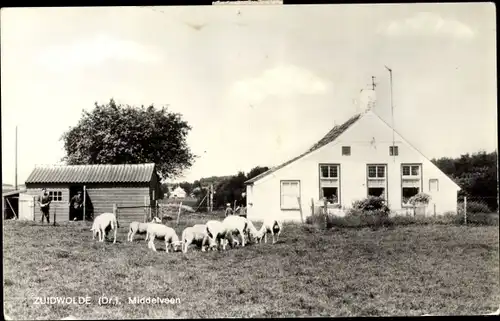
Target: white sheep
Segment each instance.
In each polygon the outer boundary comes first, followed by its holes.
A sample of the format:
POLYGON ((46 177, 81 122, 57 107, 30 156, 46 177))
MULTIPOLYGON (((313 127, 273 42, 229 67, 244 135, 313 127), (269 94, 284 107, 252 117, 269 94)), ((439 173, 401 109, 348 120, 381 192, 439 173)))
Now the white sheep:
POLYGON ((267 242, 267 234, 269 233, 272 235, 273 239, 273 244, 274 244, 278 241, 280 233, 281 233, 282 229, 282 224, 279 220, 272 218, 265 218, 261 227, 258 238, 259 244, 263 237, 266 244, 267 242), (275 235, 276 235, 276 242, 275 239, 275 235))
POLYGON ((229 216, 225 218, 222 222, 224 229, 224 234, 232 236, 233 233, 239 233, 241 238, 241 244, 243 248, 245 245, 245 234, 249 233, 250 236, 255 237, 259 236, 258 232, 251 221, 246 218, 240 216, 236 216, 232 215, 234 216, 229 216))
POLYGON ((114 232, 114 239, 113 243, 116 243, 117 228, 119 227, 116 217, 113 213, 103 213, 94 218, 92 228, 90 229, 93 233, 93 238, 94 240, 97 233, 99 242, 103 242, 106 234, 106 230, 109 226, 114 232))
POLYGON ((177 235, 174 229, 165 225, 161 224, 153 223, 149 223, 147 230, 146 240, 149 240, 148 244, 148 248, 150 248, 154 251, 157 251, 154 245, 154 241, 156 238, 165 240, 166 252, 169 253, 169 247, 172 246, 173 252, 177 251, 182 244, 177 235))
POLYGON ((135 235, 136 234, 144 234, 147 232, 147 228, 150 223, 161 223, 161 221, 158 217, 154 217, 152 221, 147 223, 143 223, 135 221, 130 223, 129 227, 128 240, 130 242, 132 242, 135 235))
POLYGON ((201 242, 201 251, 204 252, 206 251, 205 246, 208 243, 209 248, 214 249, 217 245, 215 241, 208 235, 207 230, 207 226, 204 224, 197 224, 193 226, 188 227, 183 230, 181 240, 183 244, 183 252, 186 253, 188 249, 189 245, 195 242, 201 242))
POLYGON ((211 244, 215 244, 216 247, 222 246, 222 249, 225 250, 227 245, 226 233, 222 222, 214 220, 210 220, 205 224, 206 226, 206 232, 208 236, 210 239, 211 244))

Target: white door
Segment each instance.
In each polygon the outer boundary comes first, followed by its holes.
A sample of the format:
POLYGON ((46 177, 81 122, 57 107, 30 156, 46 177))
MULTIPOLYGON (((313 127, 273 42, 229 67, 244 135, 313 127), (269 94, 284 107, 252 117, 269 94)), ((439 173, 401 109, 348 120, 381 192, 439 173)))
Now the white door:
POLYGON ((34 220, 34 199, 32 195, 24 194, 19 194, 19 220, 34 220))

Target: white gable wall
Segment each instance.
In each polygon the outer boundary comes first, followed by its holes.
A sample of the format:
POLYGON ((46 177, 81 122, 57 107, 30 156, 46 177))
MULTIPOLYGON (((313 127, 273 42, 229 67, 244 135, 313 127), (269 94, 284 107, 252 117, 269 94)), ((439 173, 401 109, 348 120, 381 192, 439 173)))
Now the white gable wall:
POLYGON ((421 191, 430 194, 432 199, 427 209, 429 215, 434 213, 434 205, 437 215, 449 211, 456 211, 458 186, 427 159, 395 132, 395 144, 399 149, 399 155, 395 157, 389 156, 389 148, 392 144, 393 130, 372 112, 368 112, 333 142, 309 154, 298 160, 255 182, 253 187, 247 185, 247 211, 249 219, 259 219, 271 215, 287 220, 300 220, 300 215, 298 211, 280 209, 280 180, 300 180, 301 202, 304 217, 311 215, 311 199, 318 203, 320 197, 319 180, 319 164, 340 164, 340 201, 342 206, 347 208, 351 206, 352 202, 367 197, 367 164, 387 164, 387 189, 389 205, 393 211, 406 212, 402 207, 401 164, 422 164, 421 191), (430 193, 429 188, 429 179, 438 179, 439 191, 430 193), (342 156, 342 146, 351 146, 351 156, 342 156))

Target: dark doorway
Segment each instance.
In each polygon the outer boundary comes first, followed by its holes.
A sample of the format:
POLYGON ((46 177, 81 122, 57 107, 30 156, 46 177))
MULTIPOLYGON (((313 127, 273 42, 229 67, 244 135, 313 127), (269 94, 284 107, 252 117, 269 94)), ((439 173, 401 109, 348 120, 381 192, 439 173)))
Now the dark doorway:
POLYGON ((85 209, 85 220, 93 220, 93 206, 90 198, 87 191, 85 197, 84 197, 83 193, 84 189, 83 186, 71 186, 70 189, 69 221, 79 221, 83 220, 84 212, 85 209), (78 192, 82 193, 78 198, 78 192), (83 202, 85 199, 85 207, 83 202))

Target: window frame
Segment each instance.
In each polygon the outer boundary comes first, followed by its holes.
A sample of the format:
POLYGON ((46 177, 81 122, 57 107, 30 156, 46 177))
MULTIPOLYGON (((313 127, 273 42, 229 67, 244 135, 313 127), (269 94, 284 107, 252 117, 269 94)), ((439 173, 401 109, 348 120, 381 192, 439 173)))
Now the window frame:
POLYGON ((439 179, 435 178, 430 178, 429 181, 429 192, 439 192, 439 179), (435 191, 432 191, 431 188, 431 182, 432 182, 435 181, 436 183, 436 187, 437 187, 435 191))
POLYGON ((298 195, 297 197, 301 198, 301 181, 297 179, 291 179, 287 180, 280 180, 280 209, 283 210, 300 210, 300 207, 297 201, 296 207, 284 207, 283 200, 283 195, 284 197, 283 190, 283 183, 297 183, 298 185, 298 195))
POLYGON ((351 146, 342 146, 341 148, 341 152, 342 156, 351 156, 351 146), (344 150, 348 151, 348 153, 344 153, 344 150))
POLYGON ((382 180, 384 181, 384 198, 387 204, 388 204, 388 197, 389 199, 388 190, 388 164, 378 163, 368 163, 370 164, 366 164, 366 194, 367 198, 369 196, 369 192, 370 186, 369 181, 382 180), (371 167, 375 167, 375 177, 371 177, 369 176, 370 168, 371 167), (384 174, 383 178, 378 176, 379 170, 378 172, 379 167, 385 168, 384 169, 384 174))
POLYGON ((403 185, 404 180, 406 179, 417 180, 419 181, 418 188, 418 193, 422 193, 424 191, 423 184, 424 180, 423 173, 423 164, 421 163, 402 163, 401 165, 400 174, 401 184, 400 188, 401 198, 401 204, 402 208, 410 208, 413 206, 412 205, 408 203, 404 203, 403 190, 404 186, 403 185), (419 175, 412 175, 412 170, 414 167, 418 167, 419 173, 419 175), (409 175, 403 175, 404 173, 404 169, 405 167, 409 167, 409 171, 410 171, 409 175))
MULTIPOLYGON (((319 163, 318 166, 318 172, 319 170, 318 177, 318 195, 319 199, 322 199, 323 195, 322 187, 337 187, 337 200, 336 205, 340 205, 342 204, 341 200, 342 196, 341 183, 341 164, 339 163, 319 163), (337 169, 337 177, 322 177, 322 167, 324 166, 328 166, 328 168, 332 167, 330 166, 335 166, 337 169), (324 181, 328 181, 329 180, 334 180, 338 183, 337 184, 336 186, 322 186, 322 182, 324 181)), ((328 171, 328 173, 330 173, 330 169, 328 171)))
POLYGON ((399 148, 397 147, 400 147, 396 145, 393 145, 389 146, 389 156, 399 156, 399 148))
POLYGON ((52 190, 47 190, 47 191, 49 195, 49 199, 50 197, 51 202, 63 202, 63 196, 62 191, 52 190), (57 198, 58 199, 54 199, 54 194, 57 198))
POLYGON ((401 164, 401 175, 402 177, 411 178, 422 177, 422 164, 410 164, 404 163, 406 164, 401 164), (411 170, 416 167, 417 167, 419 171, 419 174, 415 175, 413 175, 413 171, 411 170), (404 169, 405 167, 409 167, 409 175, 404 175, 404 169))
POLYGON ((340 176, 340 165, 338 164, 320 164, 319 167, 319 174, 320 180, 323 179, 327 180, 328 179, 335 179, 339 180, 340 176), (323 166, 328 166, 328 176, 330 173, 330 167, 336 167, 337 171, 337 176, 335 177, 331 176, 325 177, 322 176, 322 167, 325 167, 323 166))

